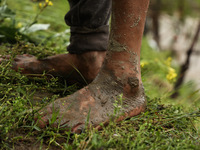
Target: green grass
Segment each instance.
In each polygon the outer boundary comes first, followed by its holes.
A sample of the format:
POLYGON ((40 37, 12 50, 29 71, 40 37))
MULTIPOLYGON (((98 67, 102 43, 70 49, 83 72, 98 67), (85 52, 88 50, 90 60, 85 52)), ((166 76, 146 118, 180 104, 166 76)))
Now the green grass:
MULTIPOLYGON (((83 134, 72 134, 60 128, 54 128, 48 127, 41 129, 35 125, 33 117, 37 110, 59 97, 63 97, 72 93, 79 88, 77 85, 68 86, 67 82, 61 82, 54 78, 49 78, 44 75, 32 77, 28 77, 16 72, 11 69, 12 60, 15 55, 20 54, 27 53, 35 55, 40 58, 59 53, 65 52, 65 45, 69 39, 69 33, 66 34, 65 41, 62 36, 54 37, 52 36, 58 32, 62 32, 67 28, 63 21, 58 21, 61 16, 65 14, 67 6, 66 1, 63 0, 59 1, 53 1, 54 5, 43 12, 39 19, 39 23, 51 23, 51 27, 48 31, 38 32, 31 35, 44 41, 49 40, 38 45, 27 42, 17 37, 18 41, 16 44, 0 44, 0 54, 9 54, 12 56, 9 62, 4 62, 0 64, 0 149, 18 149, 22 148, 27 149, 31 147, 38 149, 120 149, 160 149, 166 150, 175 149, 194 149, 198 150, 200 146, 200 139, 199 135, 200 129, 199 123, 200 111, 200 94, 195 90, 195 85, 191 83, 184 84, 180 91, 180 95, 176 100, 169 97, 173 92, 173 82, 170 82, 166 79, 167 71, 166 59, 171 56, 170 52, 158 52, 150 48, 146 38, 143 39, 141 61, 148 63, 142 69, 142 78, 147 98, 147 110, 140 115, 117 123, 111 121, 109 125, 99 132, 94 129, 87 129, 83 134), (49 17, 49 14, 55 15, 56 21, 53 17, 49 17), (41 34, 46 36, 39 37, 41 34), (53 9, 55 13, 51 13, 53 9)), ((31 8, 37 4, 28 1, 24 1, 16 0, 14 3, 8 0, 9 6, 17 12, 16 22, 29 22, 30 15, 32 19, 37 11, 31 8)), ((179 67, 171 65, 175 68, 179 67)))

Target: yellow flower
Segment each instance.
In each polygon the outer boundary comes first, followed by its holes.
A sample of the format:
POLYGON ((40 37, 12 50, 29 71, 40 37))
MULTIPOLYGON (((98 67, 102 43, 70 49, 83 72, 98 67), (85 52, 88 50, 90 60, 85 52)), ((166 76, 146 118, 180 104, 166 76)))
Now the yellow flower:
POLYGON ((140 65, 141 67, 142 68, 147 65, 150 64, 146 61, 141 61, 140 65))
POLYGON ((170 67, 168 69, 168 75, 167 73, 166 77, 169 82, 173 82, 176 77, 177 77, 177 73, 174 71, 176 70, 170 67))
POLYGON ((46 5, 51 6, 53 5, 53 2, 49 0, 45 0, 45 5, 48 6, 46 5))
POLYGON ((22 27, 22 23, 20 22, 19 22, 16 27, 17 28, 21 28, 22 27))
POLYGON ((166 65, 170 67, 171 66, 172 58, 170 57, 169 56, 165 62, 166 65))
POLYGON ((41 3, 39 3, 39 8, 42 8, 43 6, 43 4, 41 3))
POLYGON ((51 6, 53 5, 52 1, 49 1, 48 5, 51 6))

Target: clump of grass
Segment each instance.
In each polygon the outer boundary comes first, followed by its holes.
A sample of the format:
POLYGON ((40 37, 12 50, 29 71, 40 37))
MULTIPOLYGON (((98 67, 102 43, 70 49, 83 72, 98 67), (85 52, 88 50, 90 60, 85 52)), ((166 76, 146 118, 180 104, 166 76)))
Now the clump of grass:
POLYGON ((16 141, 17 137, 17 130, 21 129, 20 131, 24 130, 24 135, 29 133, 34 129, 38 129, 34 124, 34 120, 33 118, 36 107, 42 107, 51 101, 60 96, 64 96, 73 93, 77 89, 76 85, 69 86, 61 82, 59 82, 57 78, 46 76, 46 73, 36 76, 30 77, 20 74, 20 70, 17 72, 12 69, 12 65, 13 59, 16 55, 21 54, 28 52, 33 52, 30 54, 37 54, 39 58, 49 55, 53 53, 47 49, 48 53, 42 53, 43 49, 41 46, 36 46, 32 44, 21 41, 14 45, 7 44, 1 45, 2 54, 6 55, 6 54, 10 55, 10 59, 1 62, 0 67, 0 128, 0 137, 1 141, 0 145, 5 149, 12 141, 16 141), (26 130, 27 126, 29 126, 29 130, 26 130))
POLYGON ((185 112, 182 108, 178 106, 168 105, 163 105, 159 99, 148 99, 148 106, 146 112, 138 116, 126 120, 119 123, 111 122, 107 127, 103 128, 103 130, 99 132, 93 129, 89 130, 85 133, 80 135, 74 135, 74 140, 72 144, 65 143, 64 145, 67 150, 70 146, 73 149, 109 149, 107 148, 116 149, 177 149, 196 149, 200 146, 199 139, 200 138, 197 130, 194 125, 195 118, 200 116, 200 111, 198 110, 191 112, 185 112))
MULTIPOLYGON (((0 109, 0 137, 1 141, 0 145, 3 149, 18 148, 19 145, 25 147, 28 145, 33 145, 39 148, 48 148, 71 149, 104 149, 102 148, 120 149, 196 149, 200 146, 199 141, 199 131, 197 121, 200 116, 200 112, 198 107, 186 110, 182 106, 176 105, 168 105, 163 102, 167 97, 159 96, 164 93, 165 93, 169 86, 165 86, 163 87, 155 83, 155 80, 150 80, 158 74, 162 74, 162 71, 153 70, 161 66, 151 67, 151 71, 145 70, 149 67, 143 68, 143 80, 148 98, 148 105, 145 113, 118 123, 111 121, 109 125, 99 132, 92 128, 84 130, 86 131, 81 134, 74 134, 61 128, 55 128, 47 127, 44 129, 40 129, 35 123, 33 117, 37 110, 52 101, 61 96, 65 96, 73 92, 78 88, 75 86, 67 86, 67 84, 59 82, 58 79, 45 76, 45 73, 39 76, 29 77, 23 75, 11 69, 13 59, 15 55, 32 52, 32 54, 37 54, 41 52, 40 56, 47 56, 47 54, 52 54, 51 50, 47 49, 48 53, 43 54, 43 47, 27 43, 19 40, 19 42, 15 45, 1 45, 1 50, 4 50, 4 54, 12 54, 11 59, 0 64, 0 109), (155 87, 149 87, 153 83, 155 87), (37 100, 38 94, 41 97, 37 100)), ((167 76, 165 70, 161 76, 157 76, 161 85, 169 85, 173 84, 166 81, 161 79, 167 76)), ((117 115, 120 110, 119 104, 124 100, 120 99, 115 104, 116 110, 113 115, 117 115)), ((157 56, 156 52, 152 58, 153 61, 157 56)), ((168 57, 165 53, 162 58, 168 57)), ((145 56, 142 60, 146 60, 145 56)))

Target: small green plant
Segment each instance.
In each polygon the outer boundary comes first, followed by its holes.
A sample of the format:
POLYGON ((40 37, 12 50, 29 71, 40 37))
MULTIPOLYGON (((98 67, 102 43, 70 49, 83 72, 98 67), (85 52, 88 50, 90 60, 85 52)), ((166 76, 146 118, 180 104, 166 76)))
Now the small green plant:
POLYGON ((120 94, 116 100, 115 101, 113 105, 114 107, 114 112, 113 113, 114 117, 119 117, 117 116, 121 115, 121 113, 120 115, 121 111, 123 111, 123 94, 120 94))
POLYGON ((1 0, 0 3, 0 44, 3 41, 8 41, 13 42, 14 39, 12 37, 14 33, 15 35, 15 32, 19 32, 17 31, 19 30, 15 29, 15 12, 9 8, 9 7, 6 2, 6 0, 1 0))
POLYGON ((46 0, 45 1, 44 3, 40 2, 39 5, 39 9, 40 7, 39 11, 34 18, 32 22, 28 24, 20 30, 20 32, 25 33, 34 32, 40 30, 49 28, 48 27, 48 25, 40 24, 38 25, 41 25, 34 28, 34 27, 32 26, 38 22, 38 18, 41 14, 48 6, 52 6, 53 5, 52 1, 46 0))
POLYGON ((12 11, 8 6, 6 2, 6 0, 1 0, 0 3, 0 21, 1 23, 5 21, 5 19, 11 19, 12 25, 14 25, 15 21, 15 12, 12 11))

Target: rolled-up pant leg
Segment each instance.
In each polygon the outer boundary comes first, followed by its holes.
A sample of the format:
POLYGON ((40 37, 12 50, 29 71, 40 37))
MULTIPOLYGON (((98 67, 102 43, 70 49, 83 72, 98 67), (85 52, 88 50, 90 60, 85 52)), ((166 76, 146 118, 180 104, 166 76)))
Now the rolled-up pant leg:
POLYGON ((109 26, 108 24, 110 16, 111 10, 111 0, 68 0, 70 5, 70 10, 65 16, 65 20, 66 24, 70 26, 71 34, 70 40, 70 44, 67 48, 68 52, 72 54, 79 54, 90 51, 103 51, 107 50, 108 41, 109 35, 109 26))

